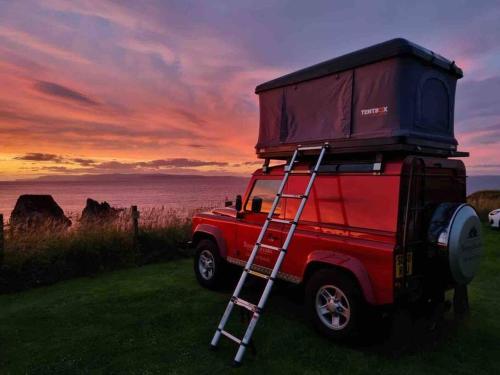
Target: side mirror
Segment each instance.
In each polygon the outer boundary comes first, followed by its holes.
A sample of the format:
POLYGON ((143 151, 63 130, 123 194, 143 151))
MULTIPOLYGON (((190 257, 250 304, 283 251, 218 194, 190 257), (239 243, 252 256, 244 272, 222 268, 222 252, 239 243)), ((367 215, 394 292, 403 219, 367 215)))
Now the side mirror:
POLYGON ((241 211, 242 209, 242 197, 241 195, 237 195, 235 201, 235 208, 237 212, 241 211))
POLYGON ((252 202, 251 211, 255 213, 260 213, 262 208, 262 198, 255 196, 254 198, 253 196, 252 202))

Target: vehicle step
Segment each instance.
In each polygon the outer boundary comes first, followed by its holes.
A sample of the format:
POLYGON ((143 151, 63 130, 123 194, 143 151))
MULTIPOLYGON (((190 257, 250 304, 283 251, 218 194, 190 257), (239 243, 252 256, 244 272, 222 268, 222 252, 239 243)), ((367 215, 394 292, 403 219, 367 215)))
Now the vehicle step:
POLYGON ((270 245, 259 243, 258 242, 258 246, 262 248, 266 248, 272 250, 279 251, 283 250, 279 247, 278 247, 270 245))
POLYGON ((242 340, 239 339, 230 333, 224 330, 220 330, 220 333, 226 337, 233 341, 239 345, 241 344, 242 340))
POLYGON ((272 277, 268 274, 263 273, 250 269, 245 269, 246 272, 254 276, 268 280, 272 277))
POLYGON ((259 312, 259 310, 258 306, 240 298, 233 296, 231 299, 233 303, 244 308, 245 308, 250 311, 256 313, 254 312, 259 312))

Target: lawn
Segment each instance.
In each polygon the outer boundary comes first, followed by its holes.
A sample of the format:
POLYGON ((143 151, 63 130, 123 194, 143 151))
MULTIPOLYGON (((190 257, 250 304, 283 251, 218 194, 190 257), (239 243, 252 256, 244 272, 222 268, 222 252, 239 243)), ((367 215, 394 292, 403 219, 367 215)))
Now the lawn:
POLYGON ((500 365, 500 232, 485 228, 486 250, 479 276, 472 283, 470 289, 471 317, 456 324, 449 315, 441 334, 420 342, 417 348, 395 358, 380 350, 385 344, 383 339, 358 346, 335 344, 317 336, 302 317, 301 303, 290 297, 289 289, 281 287, 273 295, 256 332, 257 357, 247 353, 243 367, 234 370, 230 366, 236 348, 230 341, 223 340, 217 352, 208 351, 208 344, 229 296, 229 292, 218 293, 205 290, 198 286, 193 277, 191 260, 187 259, 112 272, 94 277, 77 279, 16 294, 0 296, 0 374, 76 374, 80 373, 185 374, 222 373, 359 374, 465 374, 498 373, 500 365))

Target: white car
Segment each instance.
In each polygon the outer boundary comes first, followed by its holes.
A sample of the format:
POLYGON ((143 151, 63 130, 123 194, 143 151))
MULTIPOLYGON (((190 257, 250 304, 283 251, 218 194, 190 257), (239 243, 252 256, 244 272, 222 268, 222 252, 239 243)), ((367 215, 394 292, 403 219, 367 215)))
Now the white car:
POLYGON ((500 209, 495 209, 488 214, 488 220, 492 228, 500 228, 500 209))

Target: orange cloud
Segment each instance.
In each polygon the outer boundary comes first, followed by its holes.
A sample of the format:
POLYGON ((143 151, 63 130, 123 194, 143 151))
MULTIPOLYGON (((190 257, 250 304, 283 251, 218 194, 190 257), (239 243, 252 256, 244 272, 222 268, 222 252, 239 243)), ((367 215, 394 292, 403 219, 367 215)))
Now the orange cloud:
MULTIPOLYGON (((57 0, 8 2, 0 4, 0 178, 29 174, 65 173, 70 169, 75 173, 119 166, 125 169, 154 169, 152 162, 183 159, 205 161, 209 164, 170 168, 178 172, 192 170, 200 172, 224 170, 229 173, 247 173, 255 167, 254 147, 258 126, 258 102, 253 90, 257 84, 299 67, 390 37, 385 30, 387 19, 372 11, 370 20, 382 30, 370 37, 360 24, 357 11, 351 14, 319 12, 311 19, 310 5, 304 3, 289 7, 272 3, 263 9, 252 4, 230 3, 216 6, 209 2, 190 7, 183 3, 145 3, 132 1, 112 2, 93 0, 73 2, 57 0), (19 159, 20 155, 60 155, 69 164, 59 165, 53 161, 19 159), (83 164, 76 159, 96 162, 83 164)), ((493 17, 491 8, 483 14, 466 16, 472 21, 461 37, 447 33, 444 38, 433 35, 434 48, 466 67, 466 80, 458 86, 457 117, 457 134, 465 149, 474 155, 468 160, 471 170, 498 156, 498 134, 477 128, 500 123, 493 94, 497 91, 496 80, 479 81, 479 77, 496 77, 500 73, 484 68, 498 60, 492 52, 496 47, 493 17), (483 25, 488 32, 477 35, 475 25, 483 25), (474 76, 469 78, 467 71, 473 71, 474 76), (467 38, 467 32, 476 36, 467 38)))

